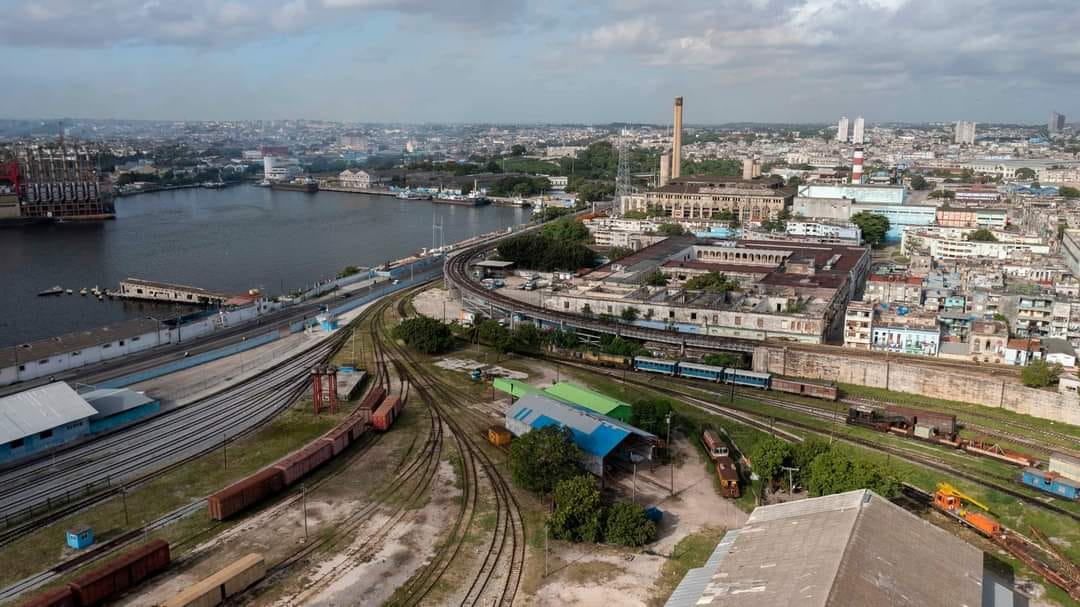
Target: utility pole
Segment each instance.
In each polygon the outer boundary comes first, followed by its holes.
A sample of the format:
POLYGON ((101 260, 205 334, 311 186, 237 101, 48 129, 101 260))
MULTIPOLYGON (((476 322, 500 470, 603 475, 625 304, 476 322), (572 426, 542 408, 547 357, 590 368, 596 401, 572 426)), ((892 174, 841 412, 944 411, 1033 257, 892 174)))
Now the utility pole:
POLYGON ((633 495, 632 502, 636 505, 636 475, 637 465, 635 461, 633 464, 633 495))
POLYGON ((667 446, 670 470, 670 495, 674 496, 674 460, 672 456, 671 433, 671 425, 672 415, 670 410, 666 416, 667 432, 667 446))
POLYGON ((544 577, 546 578, 548 575, 548 555, 549 551, 548 546, 548 542, 550 534, 550 527, 548 523, 545 523, 545 530, 544 559, 544 577))
POLYGON ((306 484, 302 484, 302 497, 303 519, 304 524, 305 544, 308 540, 308 521, 307 517, 306 496, 306 484))

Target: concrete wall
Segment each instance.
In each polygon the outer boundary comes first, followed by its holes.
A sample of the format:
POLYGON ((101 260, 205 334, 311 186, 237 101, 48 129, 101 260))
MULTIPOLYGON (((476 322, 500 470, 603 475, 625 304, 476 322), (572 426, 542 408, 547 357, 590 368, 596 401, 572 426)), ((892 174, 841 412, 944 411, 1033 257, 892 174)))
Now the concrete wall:
POLYGON ((987 373, 966 373, 958 367, 938 368, 924 364, 915 364, 904 359, 882 355, 846 356, 838 347, 833 354, 827 348, 811 351, 772 346, 757 346, 753 358, 753 367, 755 371, 855 384, 943 399, 1003 408, 1014 412, 1080 426, 1080 397, 1075 393, 1061 393, 1029 388, 1018 383, 1011 375, 993 376, 987 373))

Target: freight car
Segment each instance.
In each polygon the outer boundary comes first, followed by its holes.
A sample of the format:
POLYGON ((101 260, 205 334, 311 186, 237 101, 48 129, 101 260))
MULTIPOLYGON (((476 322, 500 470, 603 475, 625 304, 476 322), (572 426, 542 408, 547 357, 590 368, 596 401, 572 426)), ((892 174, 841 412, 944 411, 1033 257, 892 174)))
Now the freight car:
POLYGON ((1026 485, 1054 495, 1058 497, 1063 497, 1069 500, 1080 500, 1080 483, 1054 472, 1049 472, 1033 468, 1026 468, 1021 475, 1021 482, 1026 485))
POLYGON ((376 411, 372 414, 372 424, 374 428, 380 431, 387 431, 400 414, 402 407, 402 400, 397 396, 389 396, 376 411))
POLYGON ((955 440, 957 432, 957 425, 956 416, 952 415, 891 405, 887 405, 885 409, 886 415, 904 418, 908 427, 914 429, 921 426, 932 429, 934 435, 955 440))
POLYGON ((581 356, 582 359, 602 366, 618 368, 629 368, 632 363, 630 357, 618 355, 586 351, 581 356))
POLYGON ((320 438, 313 442, 283 458, 272 466, 280 471, 282 482, 285 487, 290 487, 310 472, 314 470, 333 457, 334 453, 331 445, 327 445, 320 438))
POLYGON ((368 393, 358 406, 356 411, 366 410, 370 416, 370 412, 374 411, 386 396, 386 390, 380 386, 374 386, 368 393))
POLYGON ((739 478, 738 470, 733 461, 728 455, 718 457, 714 458, 716 471, 720 482, 721 494, 726 497, 735 498, 740 497, 739 478))
POLYGON ((221 604, 229 598, 243 591, 264 577, 266 573, 265 560, 261 554, 254 553, 246 556, 199 582, 187 588, 163 603, 161 607, 214 607, 221 604))
POLYGON ((102 604, 111 599, 116 597, 167 567, 170 563, 169 543, 161 540, 153 540, 82 576, 70 583, 70 587, 80 607, 91 607, 102 604))
POLYGON ((208 507, 209 517, 214 520, 222 521, 254 504, 280 492, 285 487, 280 470, 271 466, 235 483, 208 497, 208 507))
POLYGON ((66 585, 38 595, 26 602, 22 603, 22 607, 79 607, 76 596, 70 586, 66 585))
POLYGON ((838 390, 836 386, 822 384, 800 380, 795 380, 773 376, 771 380, 771 390, 801 395, 832 401, 838 400, 838 390))

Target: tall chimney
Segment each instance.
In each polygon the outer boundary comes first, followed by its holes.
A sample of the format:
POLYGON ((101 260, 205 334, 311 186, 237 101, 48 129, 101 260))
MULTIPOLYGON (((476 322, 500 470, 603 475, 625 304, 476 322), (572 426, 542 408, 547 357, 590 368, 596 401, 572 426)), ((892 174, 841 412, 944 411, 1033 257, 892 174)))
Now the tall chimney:
POLYGON ((672 150, 671 171, 671 179, 680 177, 681 173, 681 151, 683 99, 681 96, 674 99, 674 126, 672 150))
POLYGON ((663 187, 669 183, 671 174, 672 158, 670 150, 665 150, 661 155, 660 159, 659 180, 659 187, 663 187))
POLYGON ((753 159, 744 159, 742 162, 742 176, 743 180, 749 180, 753 179, 754 175, 754 166, 755 164, 753 159))
POLYGON ((853 155, 853 164, 851 176, 851 183, 857 184, 862 182, 863 170, 863 148, 858 146, 854 148, 853 155))

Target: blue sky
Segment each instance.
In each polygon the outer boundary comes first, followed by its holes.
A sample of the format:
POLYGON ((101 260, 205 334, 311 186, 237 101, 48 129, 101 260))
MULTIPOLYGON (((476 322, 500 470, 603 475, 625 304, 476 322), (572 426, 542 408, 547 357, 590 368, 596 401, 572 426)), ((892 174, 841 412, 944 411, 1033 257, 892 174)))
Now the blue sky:
POLYGON ((955 120, 1045 122, 1050 109, 1080 116, 1080 39, 1074 34, 1079 12, 1074 0, 686 0, 596 0, 535 2, 527 0, 0 0, 0 48, 8 74, 0 101, 0 118, 88 117, 158 119, 259 119, 304 118, 381 122, 669 122, 671 96, 684 95, 689 123, 832 121, 843 114, 879 121, 955 120))

